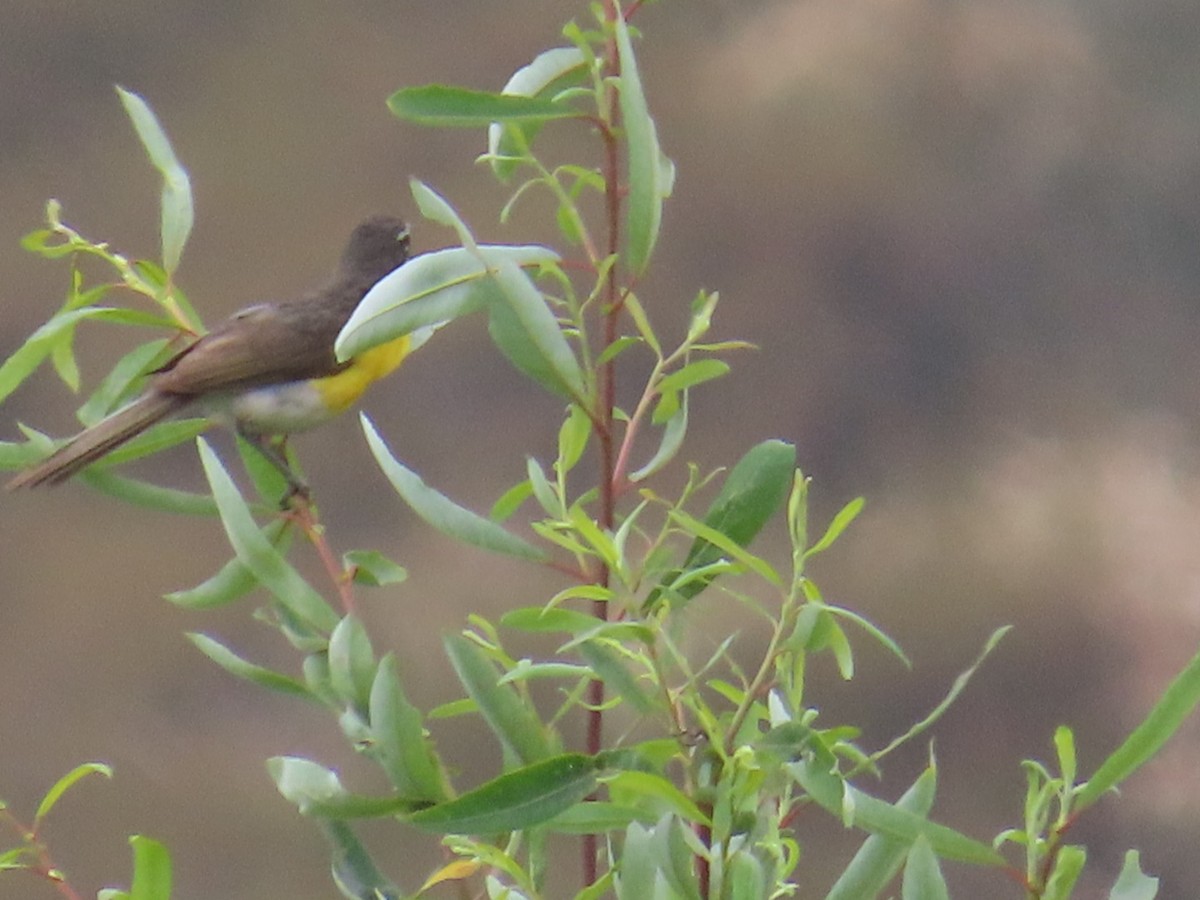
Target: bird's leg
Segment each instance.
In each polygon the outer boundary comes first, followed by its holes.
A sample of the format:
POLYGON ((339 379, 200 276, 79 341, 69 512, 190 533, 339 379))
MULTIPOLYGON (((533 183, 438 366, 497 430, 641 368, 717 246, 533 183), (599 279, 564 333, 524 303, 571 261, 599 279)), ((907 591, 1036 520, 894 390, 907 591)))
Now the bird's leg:
POLYGON ((283 477, 287 483, 288 489, 280 501, 281 508, 288 509, 293 498, 297 496, 308 499, 310 490, 306 482, 295 473, 286 456, 286 436, 280 437, 277 442, 270 436, 248 432, 239 428, 238 434, 259 452, 283 477))

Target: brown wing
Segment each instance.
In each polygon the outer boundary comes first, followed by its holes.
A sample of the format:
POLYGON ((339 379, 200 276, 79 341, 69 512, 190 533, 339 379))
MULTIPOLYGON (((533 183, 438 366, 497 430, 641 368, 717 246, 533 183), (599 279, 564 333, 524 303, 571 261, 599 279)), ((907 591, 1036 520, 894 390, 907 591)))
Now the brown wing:
POLYGON ((296 302, 252 307, 229 318, 167 363, 153 378, 154 387, 168 393, 190 395, 300 380, 332 374, 340 369, 332 350, 333 343, 346 318, 326 304, 296 302))

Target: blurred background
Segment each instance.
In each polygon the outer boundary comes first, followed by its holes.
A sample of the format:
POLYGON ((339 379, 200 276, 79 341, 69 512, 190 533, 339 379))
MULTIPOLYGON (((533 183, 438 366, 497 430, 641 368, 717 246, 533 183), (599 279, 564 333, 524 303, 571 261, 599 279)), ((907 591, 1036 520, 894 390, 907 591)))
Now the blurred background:
MULTIPOLYGON (((640 295, 669 333, 700 286, 722 291, 715 334, 756 342, 728 377, 697 394, 687 457, 711 468, 771 435, 794 441, 812 486, 814 530, 855 495, 867 496, 866 512, 813 572, 828 598, 866 614, 896 637, 915 661, 911 673, 861 639, 858 678, 844 685, 824 660, 810 690, 825 723, 867 722, 862 744, 878 748, 933 707, 997 625, 1016 626, 934 733, 942 783, 935 816, 984 840, 1021 819, 1023 757, 1051 760, 1055 725, 1075 727, 1085 774, 1113 749, 1195 651, 1200 635, 1200 232, 1200 5, 1179 0, 695 0, 646 6, 639 14, 641 67, 663 144, 679 168, 654 269, 640 295)), ((153 105, 193 178, 198 220, 178 279, 210 323, 248 303, 295 294, 327 275, 353 223, 372 211, 413 212, 407 178, 434 184, 488 240, 552 240, 535 202, 508 227, 495 224, 505 193, 473 159, 484 148, 478 132, 422 130, 391 118, 383 102, 396 87, 439 81, 495 89, 586 10, 583 3, 516 0, 506 3, 129 0, 96 3, 8 4, 0 37, 0 255, 5 310, 0 355, 7 355, 62 302, 68 268, 21 252, 19 237, 40 226, 47 197, 61 199, 66 222, 134 257, 157 255, 157 183, 111 88, 120 82, 153 105)), ((132 510, 78 486, 0 497, 0 795, 26 816, 54 779, 85 759, 112 763, 115 781, 87 783, 68 796, 48 827, 56 858, 84 895, 128 879, 126 835, 145 832, 172 848, 179 900, 335 898, 322 837, 275 792, 261 761, 274 754, 305 754, 340 768, 354 789, 379 788, 322 711, 236 682, 194 651, 182 632, 204 630, 267 665, 294 666, 293 653, 250 616, 251 602, 207 615, 176 610, 160 594, 199 582, 231 555, 217 524, 132 510)), ((455 545, 416 523, 371 464, 353 416, 296 441, 336 548, 378 547, 410 568, 408 584, 362 598, 377 649, 394 649, 413 698, 425 708, 452 696, 452 675, 435 639, 476 610, 490 615, 546 597, 562 583, 455 545)), ((483 509, 523 472, 525 454, 551 458, 558 404, 519 379, 488 343, 482 321, 465 321, 444 332, 365 403, 396 453, 461 502, 483 509)), ((1195 897, 1200 878, 1200 730, 1190 721, 1162 755, 1081 822, 1074 836, 1092 848, 1084 899, 1105 896, 1126 847, 1139 847, 1166 900, 1195 897)), ((17 440, 19 420, 59 435, 72 432, 75 401, 47 370, 5 403, 0 438, 17 440)), ((812 820, 801 829, 814 878, 799 896, 820 897, 859 839, 812 820)), ((390 829, 367 829, 393 875, 413 891, 440 859, 432 840, 396 841, 390 829)), ((465 724, 449 722, 435 734, 468 783, 495 771, 493 746, 465 724)), ((694 646, 708 649, 738 627, 748 658, 763 637, 717 597, 698 602, 694 646)), ((83 329, 78 341, 91 384, 126 346, 102 329, 83 329)), ((1000 876, 950 866, 956 897, 1020 897, 1000 876)), ((198 463, 186 448, 144 468, 162 483, 199 488, 198 463)), ((926 761, 924 741, 890 760, 880 794, 895 798, 926 761)), ((6 875, 0 898, 54 897, 45 885, 6 875)), ((418 250, 449 244, 450 234, 416 223, 418 250)), ((583 133, 561 138, 561 152, 591 153, 583 133)), ((571 846, 561 891, 576 871, 571 846)))

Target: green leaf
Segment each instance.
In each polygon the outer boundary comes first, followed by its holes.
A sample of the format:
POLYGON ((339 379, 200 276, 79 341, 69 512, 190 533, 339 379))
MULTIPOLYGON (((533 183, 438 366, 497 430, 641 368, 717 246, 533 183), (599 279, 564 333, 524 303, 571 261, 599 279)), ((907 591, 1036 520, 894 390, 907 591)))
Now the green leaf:
MULTIPOLYGON (((711 818, 704 813, 692 798, 685 794, 669 780, 655 773, 635 770, 625 770, 606 780, 606 785, 614 802, 653 808, 659 817, 668 812, 678 816, 684 821, 691 823, 711 824, 711 818)), ((603 756, 605 765, 618 766, 625 760, 619 752, 603 756)))
POLYGON ((549 390, 577 402, 586 394, 583 372, 554 314, 532 280, 511 260, 501 258, 489 261, 493 278, 500 290, 501 302, 493 302, 489 308, 489 332, 494 343, 516 368, 549 390))
POLYGON ((1076 800, 1076 812, 1081 811, 1094 803, 1104 794, 1118 785, 1158 752, 1162 746, 1179 728, 1200 700, 1200 654, 1197 654, 1172 682, 1149 713, 1122 744, 1101 765, 1094 775, 1079 790, 1076 800))
POLYGON ((368 853, 345 822, 334 820, 319 820, 322 830, 333 847, 331 869, 333 879, 342 895, 353 900, 401 900, 402 895, 398 888, 379 871, 368 853))
POLYGON ((496 667, 478 645, 460 635, 451 634, 444 637, 443 642, 448 656, 470 699, 476 703, 485 721, 500 740, 506 751, 522 763, 529 764, 550 756, 558 750, 556 744, 534 710, 513 687, 499 684, 500 675, 496 667))
POLYGON ((362 623, 354 615, 347 615, 340 621, 331 634, 328 653, 331 685, 342 700, 358 709, 366 710, 375 675, 376 664, 368 635, 362 623))
POLYGON ((343 555, 343 564, 348 570, 353 572, 353 580, 358 583, 376 587, 400 583, 406 580, 408 576, 406 569, 375 550, 354 550, 343 555))
POLYGON ((105 764, 92 762, 79 765, 57 780, 45 794, 39 804, 34 817, 34 825, 36 829, 65 793, 78 782, 89 775, 98 774, 111 779, 113 775, 112 768, 105 764))
POLYGON ((1138 850, 1129 850, 1126 854, 1121 872, 1109 895, 1109 900, 1153 900, 1157 895, 1159 879, 1145 875, 1141 870, 1138 850))
POLYGON ((725 882, 728 886, 730 900, 759 900, 770 895, 762 862, 745 849, 734 853, 726 862, 725 875, 725 882))
MULTIPOLYGON (((587 59, 578 47, 566 47, 547 50, 538 55, 532 62, 516 71, 502 90, 503 95, 550 99, 565 88, 579 83, 586 70, 587 59)), ((522 156, 534 141, 544 120, 509 120, 502 122, 492 122, 488 129, 488 148, 489 162, 496 177, 505 182, 512 175, 518 164, 516 157, 522 156)))
POLYGON ((633 484, 643 481, 663 468, 676 456, 686 434, 688 423, 688 399, 685 391, 679 406, 671 417, 666 421, 657 451, 647 463, 628 477, 633 484))
MULTIPOLYGON (((767 440, 750 449, 732 469, 705 516, 703 524, 709 531, 702 537, 703 529, 696 529, 697 535, 680 569, 669 573, 647 599, 646 605, 650 606, 658 600, 664 587, 678 580, 680 573, 712 564, 739 547, 745 549, 784 502, 792 483, 795 466, 795 447, 779 440, 767 440)), ((692 580, 675 592, 680 601, 686 601, 700 592, 711 582, 711 578, 692 580)), ((672 510, 672 516, 689 523, 691 518, 672 510)), ((750 560, 739 558, 740 562, 749 564, 750 560)))
POLYGON ((861 792, 830 771, 831 760, 819 756, 814 759, 785 766, 818 805, 840 819, 848 809, 852 813, 849 825, 911 845, 921 835, 925 836, 939 857, 979 865, 1003 867, 1006 860, 992 847, 914 813, 861 792))
POLYGON ((54 348, 79 322, 99 316, 99 310, 109 308, 89 307, 81 309, 58 313, 40 327, 14 352, 0 366, 0 402, 6 398, 53 352, 54 348))
POLYGON ((907 856, 902 885, 902 900, 951 900, 940 868, 937 857, 927 838, 923 835, 919 835, 914 842, 907 856))
POLYGON ((541 466, 536 459, 531 456, 526 459, 527 482, 530 488, 530 492, 547 515, 559 519, 567 517, 564 502, 554 487, 550 482, 541 466))
POLYGON ((658 387, 660 393, 684 390, 706 381, 715 379, 724 375, 730 371, 730 365, 718 359, 703 359, 688 364, 663 378, 658 387))
POLYGON ((569 405, 567 415, 560 427, 558 438, 558 455, 556 467, 560 474, 568 472, 577 464, 586 448, 592 429, 591 419, 583 408, 574 403, 569 405))
POLYGON ((331 770, 307 759, 281 756, 267 759, 267 768, 279 791, 285 798, 296 804, 301 814, 337 819, 378 817, 411 812, 424 804, 409 798, 396 796, 376 798, 353 794, 345 790, 336 774, 331 770))
POLYGON ((533 633, 564 632, 573 634, 593 629, 597 623, 597 618, 590 614, 570 609, 535 607, 526 607, 504 613, 499 620, 503 626, 533 633))
POLYGON ((628 167, 627 262, 632 273, 637 276, 645 271, 657 240, 661 222, 663 199, 670 195, 673 181, 673 165, 663 155, 659 145, 655 123, 649 113, 627 27, 622 16, 617 14, 615 22, 615 36, 621 72, 619 79, 619 102, 628 148, 628 167))
POLYGON ((158 486, 139 480, 117 475, 94 466, 82 471, 77 477, 94 490, 136 506, 159 511, 188 515, 211 516, 218 514, 218 507, 211 496, 158 486))
POLYGON ((232 480, 207 442, 200 438, 197 442, 203 468, 219 510, 223 526, 238 558, 289 612, 316 631, 330 632, 338 623, 338 617, 324 599, 285 560, 259 529, 232 480))
POLYGON ((553 250, 535 245, 480 245, 476 254, 463 247, 448 248, 417 256, 384 277, 370 289, 343 328, 334 347, 340 360, 345 360, 375 346, 407 334, 422 335, 421 329, 433 328, 503 301, 500 290, 488 271, 489 262, 506 258, 521 268, 555 262, 560 258, 553 250))
POLYGON ((877 760, 889 754, 904 743, 931 727, 957 699, 977 670, 1011 628, 1011 626, 1003 626, 992 633, 974 662, 969 668, 957 676, 945 698, 924 718, 912 726, 902 735, 893 740, 882 750, 872 755, 872 759, 877 760))
POLYGON ((547 822, 547 828, 555 833, 572 834, 599 834, 610 831, 626 829, 631 822, 640 821, 644 824, 652 824, 656 817, 637 807, 599 801, 576 804, 547 822))
POLYGON ((505 774, 455 799, 408 816, 407 821, 417 827, 434 833, 493 834, 522 830, 544 823, 583 800, 596 788, 597 762, 585 754, 569 753, 545 759, 505 774))
MULTIPOLYGON (((876 897, 883 892, 899 870, 908 852, 909 845, 902 841, 874 833, 866 839, 826 896, 826 900, 865 900, 876 897)), ((897 808, 925 818, 932 807, 936 790, 936 768, 930 764, 896 803, 897 808)))
MULTIPOLYGON (((215 608, 233 602, 254 590, 259 584, 251 571, 235 556, 210 578, 192 588, 166 594, 165 599, 182 607, 196 610, 215 608)), ((281 518, 268 523, 263 529, 264 537, 274 545, 279 546, 289 540, 291 532, 286 521, 281 518)))
POLYGON ((506 491, 494 503, 488 514, 488 518, 497 523, 502 523, 515 514, 524 503, 533 493, 532 485, 527 479, 514 485, 506 491))
POLYGON ((122 398, 128 395, 133 384, 158 363, 162 362, 163 352, 169 345, 168 341, 160 339, 143 343, 128 353, 112 368, 86 402, 77 412, 79 420, 86 426, 93 425, 110 412, 122 398))
POLYGON ((307 686, 300 681, 272 670, 249 662, 209 636, 198 633, 187 633, 188 639, 211 660, 226 671, 235 676, 267 688, 291 695, 315 699, 307 686))
POLYGON ((446 799, 447 793, 439 762, 423 727, 420 711, 410 703, 404 692, 398 676, 394 657, 388 653, 378 665, 369 700, 369 720, 374 743, 372 753, 377 757, 399 794, 436 803, 446 799))
POLYGON ((581 117, 580 112, 565 104, 542 98, 511 95, 436 84, 401 89, 388 97, 387 104, 392 113, 398 117, 422 125, 465 127, 483 127, 495 122, 518 121, 540 121, 581 117))
POLYGON ((192 228, 194 216, 190 181, 186 171, 179 162, 165 133, 151 109, 139 95, 117 86, 117 93, 152 163, 163 178, 161 205, 161 232, 163 265, 168 272, 173 272, 178 266, 184 246, 192 228))
POLYGON ((164 450, 192 440, 210 427, 211 423, 204 418, 191 418, 159 422, 104 456, 98 468, 108 469, 138 459, 156 454, 164 450))
POLYGON ((1086 849, 1076 845, 1064 845, 1059 848, 1054 861, 1053 871, 1048 879, 1041 900, 1069 900, 1086 863, 1086 849))
POLYGON ((841 534, 857 516, 865 506, 865 498, 859 497, 851 501, 841 509, 831 522, 825 533, 819 541, 803 555, 807 558, 817 554, 828 548, 841 534))
POLYGON ((458 505, 425 483, 413 472, 396 460, 368 418, 362 414, 361 419, 368 444, 379 466, 394 488, 417 515, 437 530, 464 543, 494 552, 532 561, 542 561, 547 557, 543 551, 513 534, 494 522, 458 505))
POLYGON ((660 707, 654 696, 647 692, 639 681, 628 669, 619 644, 601 640, 588 640, 580 644, 578 648, 581 655, 593 672, 612 690, 619 694, 621 698, 630 703, 639 714, 649 714, 660 707))
POLYGON ((170 855, 165 846, 159 842, 145 836, 135 835, 129 838, 134 854, 133 873, 129 895, 130 900, 170 900, 172 888, 172 865, 170 855))

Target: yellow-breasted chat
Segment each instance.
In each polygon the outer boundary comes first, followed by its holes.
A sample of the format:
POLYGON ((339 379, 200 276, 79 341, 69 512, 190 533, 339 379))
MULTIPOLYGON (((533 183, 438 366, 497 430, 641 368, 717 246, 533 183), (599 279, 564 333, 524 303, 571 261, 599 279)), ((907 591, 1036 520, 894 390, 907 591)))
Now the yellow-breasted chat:
POLYGON ((302 487, 266 441, 268 437, 293 433, 321 424, 354 404, 370 384, 395 370, 414 346, 410 335, 375 347, 339 364, 334 354, 335 339, 364 296, 379 280, 408 260, 408 229, 400 219, 378 215, 360 223, 351 235, 335 274, 325 285, 293 300, 255 305, 232 315, 149 375, 144 392, 128 404, 72 438, 45 459, 22 472, 6 484, 9 489, 61 483, 164 418, 183 412, 198 412, 231 427, 258 446, 281 469, 294 489, 302 487))

